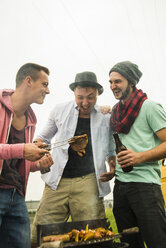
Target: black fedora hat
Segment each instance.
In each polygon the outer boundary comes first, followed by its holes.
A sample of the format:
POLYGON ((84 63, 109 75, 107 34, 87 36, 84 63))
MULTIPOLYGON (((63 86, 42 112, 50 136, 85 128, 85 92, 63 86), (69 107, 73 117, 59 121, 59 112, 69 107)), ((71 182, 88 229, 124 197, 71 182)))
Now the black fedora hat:
POLYGON ((87 71, 84 72, 76 74, 75 81, 76 82, 71 83, 69 86, 72 91, 74 91, 74 90, 77 86, 86 87, 92 87, 97 89, 99 95, 103 93, 104 90, 102 86, 97 82, 97 78, 95 74, 95 73, 87 71))

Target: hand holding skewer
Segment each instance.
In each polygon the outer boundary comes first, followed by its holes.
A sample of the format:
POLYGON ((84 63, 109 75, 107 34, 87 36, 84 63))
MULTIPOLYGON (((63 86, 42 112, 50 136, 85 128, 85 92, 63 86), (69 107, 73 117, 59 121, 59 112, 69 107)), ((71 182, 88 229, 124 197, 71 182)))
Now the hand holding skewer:
MULTIPOLYGON (((82 157, 85 153, 85 149, 88 143, 88 138, 87 134, 82 134, 84 135, 76 136, 75 136, 71 138, 56 142, 51 144, 47 144, 43 142, 40 140, 35 140, 34 143, 38 145, 38 147, 45 149, 48 151, 50 151, 51 150, 67 144, 71 145, 71 148, 75 151, 76 151, 78 155, 82 157)), ((50 169, 49 167, 41 170, 42 175, 43 174, 46 173, 50 171, 50 169)))

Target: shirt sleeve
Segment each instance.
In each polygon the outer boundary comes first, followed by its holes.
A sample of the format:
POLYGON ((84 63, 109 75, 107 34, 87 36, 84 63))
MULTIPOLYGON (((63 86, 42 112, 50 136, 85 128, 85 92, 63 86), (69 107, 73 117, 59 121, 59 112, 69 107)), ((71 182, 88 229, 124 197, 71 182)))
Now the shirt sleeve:
POLYGON ((153 102, 150 102, 152 103, 148 106, 150 106, 147 112, 147 118, 149 125, 153 131, 154 133, 164 128, 166 128, 166 113, 164 109, 161 104, 153 102))
POLYGON ((116 156, 115 147, 115 145, 113 137, 113 133, 111 128, 110 126, 109 138, 110 136, 109 141, 109 152, 106 157, 106 161, 112 156, 116 156))
POLYGON ((37 165, 37 161, 33 162, 29 161, 30 165, 30 172, 33 172, 40 171, 39 167, 38 169, 36 165, 37 165))
POLYGON ((18 143, 20 144, 0 144, 0 159, 8 159, 19 158, 23 158, 24 148, 24 144, 22 143, 18 143))
POLYGON ((44 142, 49 144, 56 133, 58 129, 56 123, 56 108, 54 108, 50 113, 47 121, 43 129, 40 134, 35 137, 38 138, 39 138, 43 140, 44 142))

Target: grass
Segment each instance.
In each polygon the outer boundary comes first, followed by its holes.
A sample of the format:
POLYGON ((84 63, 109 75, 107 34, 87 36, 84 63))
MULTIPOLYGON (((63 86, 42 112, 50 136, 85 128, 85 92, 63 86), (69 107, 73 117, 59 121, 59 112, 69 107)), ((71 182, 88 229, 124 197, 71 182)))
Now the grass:
POLYGON ((30 224, 34 223, 33 222, 33 221, 36 211, 29 211, 29 214, 30 224))
POLYGON ((111 208, 106 208, 106 218, 109 220, 111 225, 110 226, 112 229, 114 233, 118 233, 118 232, 115 219, 111 208))

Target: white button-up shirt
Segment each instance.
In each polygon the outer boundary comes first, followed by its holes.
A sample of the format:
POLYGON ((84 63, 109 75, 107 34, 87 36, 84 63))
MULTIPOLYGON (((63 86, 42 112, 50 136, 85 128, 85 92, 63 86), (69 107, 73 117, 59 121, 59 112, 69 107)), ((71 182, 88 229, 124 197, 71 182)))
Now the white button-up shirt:
MULTIPOLYGON (((95 105, 90 114, 90 125, 92 145, 92 149, 96 176, 99 192, 99 197, 103 197, 110 193, 110 189, 109 182, 101 182, 99 179, 100 175, 106 172, 106 160, 111 156, 115 155, 115 147, 112 136, 112 132, 110 126, 110 114, 105 115, 101 113, 99 106, 95 105)), ((71 138, 74 136, 77 125, 79 114, 79 110, 74 100, 70 102, 59 104, 54 107, 50 114, 47 122, 44 128, 41 133, 36 137, 41 139, 46 143, 50 144, 53 137, 56 139, 52 142, 57 142, 71 138)), ((49 185, 55 191, 57 187, 63 173, 64 168, 68 160, 68 152, 69 144, 66 145, 53 149, 52 156, 54 163, 51 167, 51 171, 41 176, 45 183, 49 185)))

